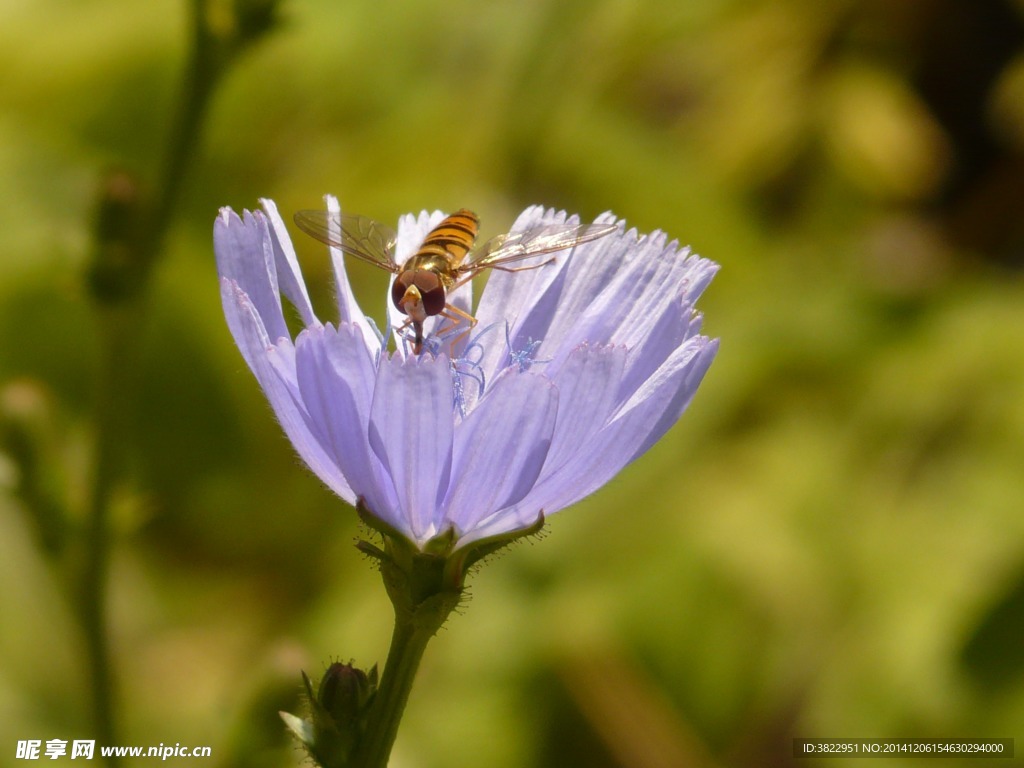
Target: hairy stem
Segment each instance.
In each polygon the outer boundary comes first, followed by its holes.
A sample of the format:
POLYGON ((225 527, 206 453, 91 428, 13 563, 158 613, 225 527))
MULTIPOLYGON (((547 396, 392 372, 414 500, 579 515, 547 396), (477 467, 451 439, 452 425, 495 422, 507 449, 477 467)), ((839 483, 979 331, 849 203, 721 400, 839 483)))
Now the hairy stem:
POLYGON ((366 730, 359 744, 352 765, 362 768, 385 768, 387 764, 418 668, 427 645, 436 628, 417 627, 408 617, 401 618, 397 615, 391 643, 380 684, 368 715, 366 730))

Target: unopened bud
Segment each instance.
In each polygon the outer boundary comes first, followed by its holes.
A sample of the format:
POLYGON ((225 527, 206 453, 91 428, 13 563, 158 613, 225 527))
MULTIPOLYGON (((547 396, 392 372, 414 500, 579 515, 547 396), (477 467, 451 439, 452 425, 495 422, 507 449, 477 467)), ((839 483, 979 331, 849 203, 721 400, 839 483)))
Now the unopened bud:
POLYGON ((350 664, 335 662, 329 666, 318 686, 315 697, 309 677, 303 673, 303 680, 310 703, 311 718, 304 720, 285 712, 280 713, 288 728, 303 745, 316 763, 323 768, 340 768, 348 766, 349 758, 364 729, 366 714, 376 692, 378 676, 376 665, 366 673, 350 664))
POLYGON ((336 662, 330 665, 320 682, 317 693, 317 702, 330 716, 334 723, 339 724, 356 722, 376 691, 377 673, 376 666, 367 673, 351 664, 336 662))

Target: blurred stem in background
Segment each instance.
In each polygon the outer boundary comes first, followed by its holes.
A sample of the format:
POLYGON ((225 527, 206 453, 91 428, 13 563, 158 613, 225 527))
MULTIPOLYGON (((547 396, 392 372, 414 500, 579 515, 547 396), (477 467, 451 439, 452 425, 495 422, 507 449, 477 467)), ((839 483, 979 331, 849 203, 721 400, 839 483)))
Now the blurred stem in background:
POLYGON ((80 564, 77 598, 90 673, 97 742, 108 745, 120 743, 116 725, 115 688, 108 633, 107 586, 111 549, 110 508, 125 455, 130 450, 124 420, 136 391, 135 375, 139 330, 146 317, 151 276, 170 226, 173 210, 200 139, 202 124, 215 89, 240 53, 271 30, 275 23, 278 0, 191 0, 191 48, 184 75, 183 89, 163 161, 151 195, 144 195, 130 172, 110 171, 102 185, 96 220, 94 252, 87 277, 97 319, 100 351, 97 366, 93 462, 87 521, 80 564))

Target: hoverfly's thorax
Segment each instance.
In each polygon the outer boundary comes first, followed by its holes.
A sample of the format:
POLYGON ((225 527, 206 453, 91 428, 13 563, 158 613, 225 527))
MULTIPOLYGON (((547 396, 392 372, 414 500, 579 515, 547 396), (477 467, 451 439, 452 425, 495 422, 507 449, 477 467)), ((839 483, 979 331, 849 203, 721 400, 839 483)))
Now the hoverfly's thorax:
POLYGON ((404 263, 402 273, 430 272, 436 275, 446 289, 450 288, 455 282, 457 275, 448 258, 444 256, 425 252, 422 248, 419 252, 404 263))

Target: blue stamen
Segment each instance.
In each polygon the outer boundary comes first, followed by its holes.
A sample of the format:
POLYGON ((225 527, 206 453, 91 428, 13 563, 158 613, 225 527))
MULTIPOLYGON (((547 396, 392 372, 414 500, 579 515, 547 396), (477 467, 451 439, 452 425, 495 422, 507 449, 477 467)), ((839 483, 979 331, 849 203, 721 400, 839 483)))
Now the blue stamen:
POLYGON ((451 360, 451 367, 453 378, 454 406, 464 418, 466 414, 466 393, 463 378, 468 378, 475 382, 477 387, 476 398, 481 397, 486 389, 486 378, 481 363, 485 353, 484 346, 479 340, 496 324, 492 324, 478 333, 467 345, 462 356, 451 360))
POLYGON ((537 350, 542 343, 542 340, 534 340, 530 337, 522 349, 516 350, 513 345, 510 336, 510 329, 508 323, 506 323, 505 334, 509 358, 509 368, 513 365, 517 366, 520 372, 525 372, 535 363, 543 363, 550 362, 550 359, 540 360, 533 359, 537 350))
POLYGON ((450 360, 453 383, 453 405, 462 417, 466 417, 466 395, 463 377, 471 379, 477 383, 477 399, 483 394, 485 387, 484 373, 479 363, 463 358, 450 360), (468 365, 469 369, 462 369, 463 365, 468 365))

